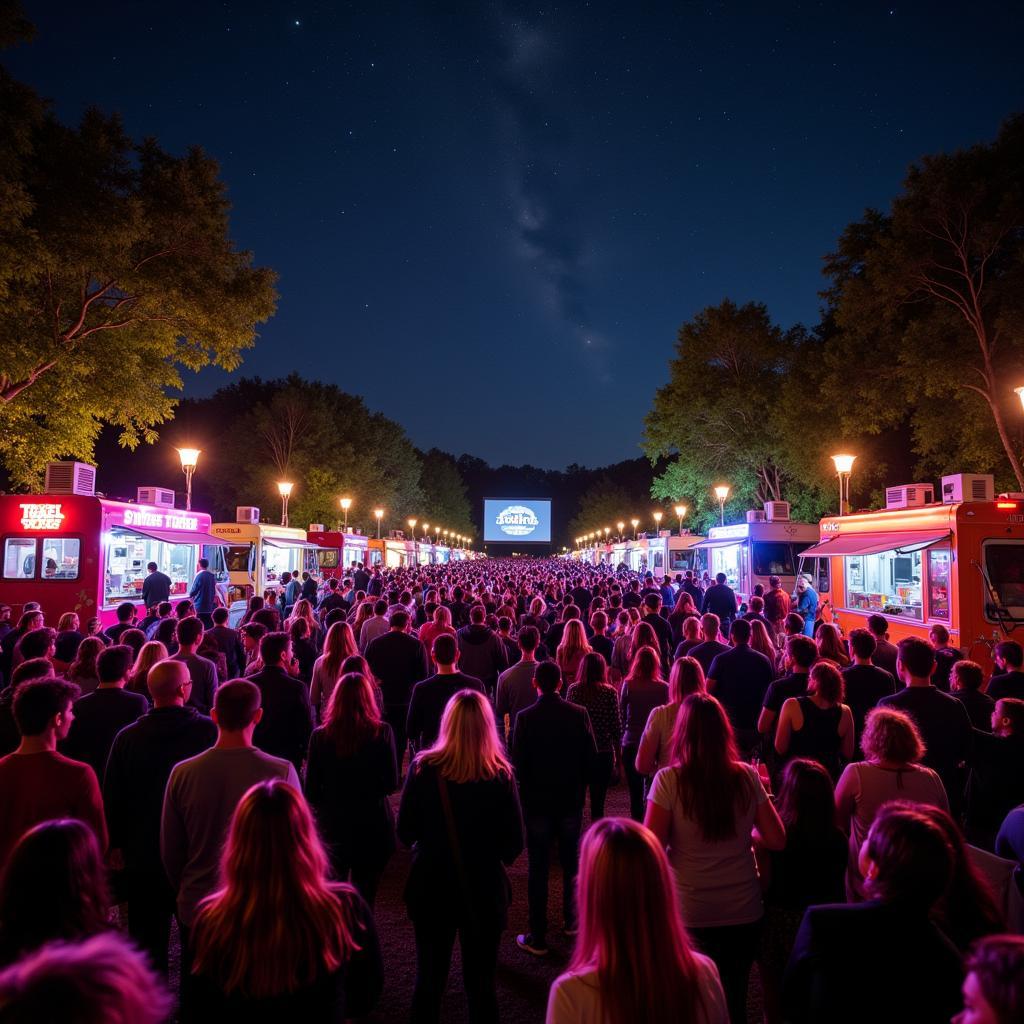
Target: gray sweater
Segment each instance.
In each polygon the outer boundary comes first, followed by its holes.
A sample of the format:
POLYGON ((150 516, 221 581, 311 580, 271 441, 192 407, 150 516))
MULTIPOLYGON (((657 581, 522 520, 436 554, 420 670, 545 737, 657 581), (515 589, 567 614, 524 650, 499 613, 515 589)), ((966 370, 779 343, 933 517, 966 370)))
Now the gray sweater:
POLYGON ((222 749, 214 747, 176 765, 172 770, 164 796, 160 838, 161 856, 168 879, 177 893, 178 917, 187 928, 192 926, 199 903, 217 887, 221 851, 231 818, 243 795, 253 784, 276 778, 284 780, 301 792, 301 786, 292 762, 270 756, 255 748, 222 749))

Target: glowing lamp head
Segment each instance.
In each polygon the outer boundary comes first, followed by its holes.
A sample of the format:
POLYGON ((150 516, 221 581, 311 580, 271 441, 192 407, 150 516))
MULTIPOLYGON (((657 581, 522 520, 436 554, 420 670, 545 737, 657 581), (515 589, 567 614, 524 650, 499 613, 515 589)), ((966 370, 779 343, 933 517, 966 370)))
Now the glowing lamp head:
POLYGON ((192 448, 177 448, 182 469, 193 469, 196 467, 201 450, 192 448))
POLYGON ((660 511, 655 511, 653 514, 653 518, 655 523, 660 525, 664 514, 660 511))
POLYGON ((837 474, 849 474, 852 470, 853 463, 858 456, 845 454, 839 454, 831 456, 834 463, 837 474))
POLYGON ((1017 394, 1021 401, 1024 406, 1024 386, 1014 388, 1015 393, 1017 394))
POLYGON ((675 505, 674 509, 675 515, 679 518, 684 518, 688 510, 685 504, 675 505))
POLYGON ((347 512, 351 508, 352 504, 352 498, 345 497, 340 499, 340 505, 343 510, 347 512))
POLYGON ((375 518, 379 520, 383 518, 384 510, 379 508, 374 510, 374 514, 375 518))
POLYGON ((611 528, 609 527, 605 527, 604 529, 604 533, 606 537, 610 534, 611 530, 611 528))
POLYGON ((417 522, 417 518, 410 518, 406 521, 411 529, 415 529, 417 522))
POLYGON ((277 486, 279 494, 282 498, 290 496, 294 485, 292 482, 278 482, 277 486))
POLYGON ((730 491, 730 487, 727 485, 719 485, 714 488, 715 497, 720 501, 724 501, 728 498, 730 491))

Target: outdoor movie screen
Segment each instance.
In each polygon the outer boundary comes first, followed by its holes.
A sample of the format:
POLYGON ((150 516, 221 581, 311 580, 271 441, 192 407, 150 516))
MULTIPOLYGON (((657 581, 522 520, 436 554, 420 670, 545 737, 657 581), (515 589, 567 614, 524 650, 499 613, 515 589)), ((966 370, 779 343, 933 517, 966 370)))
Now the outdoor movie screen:
POLYGON ((551 501, 542 499, 499 498, 484 498, 484 541, 508 543, 551 543, 551 501))

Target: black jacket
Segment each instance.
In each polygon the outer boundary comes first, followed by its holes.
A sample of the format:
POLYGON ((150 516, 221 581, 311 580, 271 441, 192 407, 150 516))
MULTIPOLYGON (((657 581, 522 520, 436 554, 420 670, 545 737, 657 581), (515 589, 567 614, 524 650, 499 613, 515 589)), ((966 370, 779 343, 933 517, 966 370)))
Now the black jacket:
POLYGON ((219 650, 225 655, 228 671, 228 678, 237 678, 242 676, 246 662, 245 654, 238 631, 227 626, 215 626, 205 632, 205 636, 210 637, 214 640, 219 650))
POLYGON ((712 613, 718 616, 723 624, 737 616, 738 608, 735 592, 727 585, 715 583, 705 592, 701 609, 703 613, 712 613))
POLYGON ((266 668, 248 678, 261 690, 263 715, 253 734, 254 745, 267 754, 290 760, 299 770, 307 753, 313 725, 313 716, 308 686, 300 680, 289 676, 282 668, 276 666, 266 668))
POLYGON ((407 706, 415 684, 429 675, 428 657, 424 645, 414 636, 393 629, 371 640, 366 650, 366 659, 373 674, 380 681, 382 694, 386 706, 407 706))
POLYGON ((411 869, 404 894, 411 918, 474 923, 479 927, 504 927, 512 891, 504 866, 512 864, 524 848, 522 815, 514 779, 501 775, 489 780, 464 783, 443 782, 449 796, 462 869, 457 868, 441 799, 438 773, 433 766, 415 763, 408 774, 399 809, 397 828, 400 841, 413 849, 411 869))
POLYGON ((460 654, 460 668, 467 674, 480 680, 490 694, 494 692, 498 675, 508 667, 508 660, 504 644, 498 634, 482 625, 470 625, 458 630, 457 637, 460 654))
POLYGON ((590 777, 596 758, 596 744, 588 712, 583 708, 568 702, 557 694, 540 694, 534 705, 521 711, 516 718, 512 741, 512 758, 516 771, 522 801, 526 814, 573 814, 582 812, 586 784, 590 777))
POLYGON ((141 872, 162 872, 159 843, 162 804, 168 778, 175 765, 208 749, 216 741, 217 729, 212 720, 190 707, 152 708, 136 721, 117 732, 111 748, 103 784, 103 794, 111 847, 123 851, 127 868, 141 872))
POLYGON ((484 692, 480 680, 462 672, 451 674, 436 674, 416 684, 412 691, 407 722, 407 734, 414 750, 418 751, 430 746, 435 742, 439 734, 441 720, 448 701, 460 690, 471 689, 484 692))
POLYGON ((398 769, 393 731, 387 723, 382 723, 378 736, 367 742, 353 755, 342 757, 323 727, 316 729, 311 736, 305 786, 305 792, 333 862, 347 869, 353 865, 382 868, 395 850, 395 828, 389 797, 398 787, 398 769))
POLYGON ((107 761, 114 739, 123 728, 136 721, 149 711, 149 704, 145 696, 119 688, 100 688, 79 698, 73 705, 74 720, 66 738, 60 745, 60 752, 73 759, 90 764, 102 785, 107 761))

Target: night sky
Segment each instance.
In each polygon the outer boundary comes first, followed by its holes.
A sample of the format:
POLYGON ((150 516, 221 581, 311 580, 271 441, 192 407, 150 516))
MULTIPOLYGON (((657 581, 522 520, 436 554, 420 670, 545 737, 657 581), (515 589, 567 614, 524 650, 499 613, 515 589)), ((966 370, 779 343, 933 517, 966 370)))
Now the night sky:
MULTIPOLYGON (((990 139, 1005 116, 1024 107, 1020 51, 1024 6, 1015 2, 888 4, 869 2, 805 4, 577 3, 558 6, 475 3, 59 3, 25 1, 38 38, 2 57, 13 73, 52 98, 61 117, 75 120, 89 103, 121 112, 133 136, 154 135, 173 152, 198 143, 220 160, 234 206, 233 238, 280 274, 279 310, 239 372, 271 377, 295 371, 337 383, 403 424, 417 445, 473 454, 492 462, 601 465, 634 456, 653 392, 665 379, 678 325, 722 297, 764 301, 779 323, 816 322, 821 258, 867 205, 886 206, 911 161, 923 154, 990 139)), ((205 395, 229 378, 209 370, 188 382, 186 394, 205 395)))

